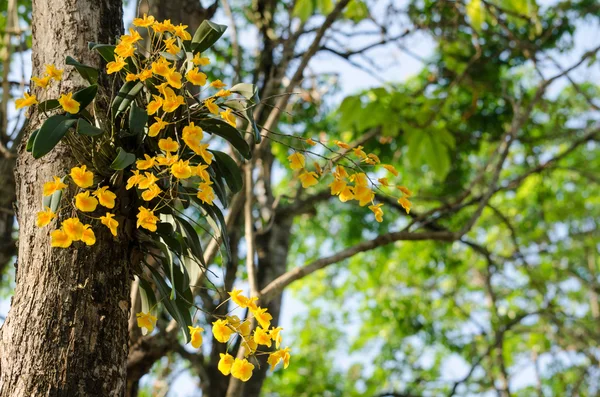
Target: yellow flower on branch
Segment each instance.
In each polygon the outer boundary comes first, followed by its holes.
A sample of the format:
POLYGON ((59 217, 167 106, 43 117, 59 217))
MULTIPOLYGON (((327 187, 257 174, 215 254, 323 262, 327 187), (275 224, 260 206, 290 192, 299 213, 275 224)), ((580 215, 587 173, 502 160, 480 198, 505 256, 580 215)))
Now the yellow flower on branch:
POLYGON ((168 156, 160 155, 156 157, 156 161, 159 166, 165 166, 169 167, 179 160, 177 155, 172 155, 168 152, 167 155, 168 156))
POLYGON ((234 362, 234 357, 227 353, 224 353, 226 354, 220 353, 220 359, 218 363, 218 369, 223 375, 227 376, 230 374, 232 366, 234 362))
POLYGON ((67 248, 72 244, 72 240, 67 234, 67 233, 62 230, 58 229, 51 232, 51 247, 67 248))
POLYGON ((152 70, 146 69, 138 73, 137 77, 143 82, 144 81, 152 77, 152 70))
POLYGON ((339 147, 346 150, 350 149, 350 146, 342 141, 337 140, 333 142, 339 147))
POLYGON ((134 44, 139 41, 143 39, 138 31, 132 28, 129 28, 129 35, 123 35, 120 37, 121 43, 134 44))
POLYGON ((384 205, 381 202, 380 204, 372 205, 368 207, 374 214, 377 222, 382 222, 383 220, 383 211, 380 207, 384 205))
POLYGON ((282 340, 282 337, 280 333, 283 329, 282 327, 277 327, 275 328, 274 328, 269 331, 269 335, 276 345, 276 348, 279 348, 280 345, 282 340))
POLYGON ((179 160, 179 161, 171 166, 171 174, 178 179, 186 179, 192 176, 192 169, 189 164, 189 161, 179 160))
POLYGON ((138 75, 137 74, 127 73, 126 77, 126 81, 128 82, 131 81, 135 81, 139 79, 138 75))
POLYGON ((219 89, 226 87, 226 83, 225 85, 221 80, 217 79, 210 83, 210 86, 214 88, 219 89))
POLYGON ((140 27, 149 27, 153 25, 155 21, 154 17, 152 16, 147 16, 145 12, 142 18, 134 18, 133 21, 133 25, 140 27))
POLYGON ((143 190, 147 189, 158 181, 158 179, 153 173, 149 172, 145 172, 143 177, 141 177, 137 185, 139 189, 143 190))
POLYGON ((72 98, 73 93, 70 93, 66 94, 62 94, 58 100, 59 103, 64 110, 69 113, 74 114, 78 113, 80 109, 80 103, 72 98))
POLYGON ((20 109, 24 107, 28 107, 35 104, 39 104, 37 100, 36 95, 30 95, 26 92, 24 92, 24 97, 16 100, 15 103, 15 107, 16 109, 20 109))
POLYGON ((162 191, 158 185, 156 184, 152 184, 148 189, 141 194, 143 200, 148 201, 150 201, 159 195, 162 191))
POLYGON ((138 228, 142 227, 154 233, 157 229, 157 225, 156 225, 159 220, 159 218, 154 215, 154 212, 144 207, 138 207, 139 212, 137 215, 137 226, 138 228))
POLYGON ((164 90, 164 95, 165 97, 163 101, 162 107, 165 112, 170 113, 174 111, 181 105, 185 104, 184 98, 180 95, 176 95, 174 91, 171 88, 167 87, 164 90))
POLYGON ((175 36, 180 37, 183 41, 191 40, 192 38, 191 34, 186 30, 188 26, 186 25, 180 24, 176 26, 174 26, 174 32, 175 36))
POLYGON ((136 168, 140 170, 145 170, 154 167, 155 163, 155 159, 154 157, 150 157, 148 154, 144 153, 144 159, 138 159, 136 162, 136 168))
POLYGON ((154 100, 148 103, 147 108, 147 113, 148 115, 152 115, 158 111, 163 105, 163 100, 160 96, 154 95, 153 96, 154 100))
POLYGON ((107 70, 107 74, 112 74, 117 72, 124 68, 126 65, 125 59, 123 57, 117 56, 116 56, 114 61, 109 62, 106 67, 107 70))
POLYGON ((156 61, 151 64, 151 68, 153 73, 157 75, 165 77, 170 71, 170 62, 164 58, 162 57, 156 61))
POLYGON ((62 80, 63 69, 58 69, 53 65, 49 64, 51 65, 45 65, 45 67, 46 75, 50 77, 52 79, 54 79, 58 81, 62 80))
POLYGON ((254 365, 249 362, 245 359, 241 360, 236 358, 232 366, 231 371, 231 375, 235 378, 242 380, 244 382, 248 381, 251 378, 253 369, 254 369, 254 365))
POLYGON ((305 167, 305 156, 302 154, 298 152, 294 152, 294 153, 287 157, 287 158, 290 162, 290 168, 293 170, 299 170, 305 167))
POLYGON ((115 215, 111 213, 107 212, 105 216, 100 217, 100 220, 102 224, 109 228, 110 231, 112 235, 116 237, 117 235, 117 228, 119 224, 117 220, 114 219, 115 215))
POLYGON ((385 164, 382 165, 382 166, 391 173, 395 176, 398 176, 399 174, 397 170, 391 165, 385 164))
POLYGON ((48 207, 46 207, 46 209, 37 213, 37 217, 36 224, 37 227, 43 227, 49 224, 56 216, 56 214, 48 207))
POLYGON ((201 140, 203 139, 203 131, 201 127, 195 125, 192 121, 188 126, 184 127, 182 131, 182 138, 186 144, 191 147, 199 145, 201 140))
POLYGON ((233 115, 230 108, 227 108, 225 111, 221 112, 220 113, 221 118, 223 119, 229 124, 234 127, 236 126, 236 118, 234 114, 233 115))
POLYGON ((205 57, 202 57, 200 53, 198 53, 193 57, 192 61, 194 65, 199 66, 205 66, 209 64, 210 64, 210 62, 209 58, 205 57))
POLYGON ((256 309, 251 309, 251 311, 255 318, 262 328, 267 329, 268 329, 270 325, 270 321, 272 320, 272 316, 268 313, 266 308, 257 307, 256 309))
POLYGON ((169 123, 168 123, 164 121, 160 117, 156 117, 154 118, 156 122, 151 125, 149 129, 148 135, 151 137, 154 137, 158 135, 169 123))
POLYGON ((176 43, 176 39, 175 37, 171 37, 162 41, 164 43, 166 47, 166 51, 171 54, 175 55, 180 52, 180 48, 174 43, 176 43))
POLYGON ((59 177, 55 176, 54 175, 53 180, 54 181, 44 183, 43 188, 43 196, 49 196, 56 192, 57 191, 62 190, 62 189, 67 187, 67 185, 63 183, 59 177))
POLYGON ((213 155, 212 153, 207 150, 207 149, 209 145, 207 144, 201 144, 197 145, 191 146, 190 147, 194 152, 202 157, 205 163, 209 165, 212 163, 213 155))
POLYGON ((188 326, 190 332, 191 342, 192 346, 195 348, 199 348, 202 344, 203 343, 202 332, 204 329, 200 327, 196 327, 188 326))
POLYGON ((247 308, 248 298, 241 294, 243 291, 240 289, 234 289, 230 292, 228 292, 232 301, 241 308, 247 308))
POLYGON ((168 84, 177 89, 181 88, 182 87, 182 83, 181 78, 182 80, 182 75, 178 72, 177 72, 173 69, 171 69, 167 75, 165 77, 168 83, 168 84))
POLYGON ((286 349, 282 349, 274 352, 270 354, 267 363, 271 366, 271 370, 274 370, 275 366, 281 361, 283 361, 284 369, 286 369, 289 365, 290 355, 290 351, 289 347, 284 348, 286 349))
POLYGON ((115 204, 116 195, 112 192, 108 190, 108 186, 104 186, 97 189, 93 194, 98 200, 100 205, 110 209, 114 208, 115 204))
POLYGON ((120 42, 115 48, 114 53, 118 55, 119 57, 126 58, 133 56, 135 53, 135 49, 132 43, 124 41, 120 42))
POLYGON ((139 184, 139 183, 144 177, 144 176, 140 174, 138 170, 134 170, 132 175, 127 181, 126 190, 128 190, 135 186, 139 184))
POLYGON ((89 190, 84 192, 80 193, 75 196, 75 204, 76 208, 83 212, 91 212, 95 211, 99 201, 95 198, 90 196, 89 190))
POLYGON ((408 215, 410 212, 410 210, 412 206, 412 204, 407 198, 403 197, 402 197, 398 199, 398 204, 400 204, 406 212, 408 215))
POLYGON ((208 171, 205 170, 209 167, 206 165, 198 165, 195 169, 195 171, 196 175, 200 177, 203 181, 208 182, 210 181, 210 176, 208 172, 208 171))
POLYGON ((73 167, 71 170, 70 175, 73 181, 81 188, 87 188, 93 185, 93 174, 91 171, 87 171, 87 165, 83 165, 80 167, 73 167))
POLYGON ((212 328, 212 333, 216 340, 222 343, 227 343, 234 331, 230 328, 227 320, 221 320, 216 321, 212 323, 213 327, 212 328))
POLYGON ((85 227, 84 228, 81 240, 87 245, 90 246, 95 244, 96 240, 95 234, 91 228, 91 225, 87 224, 83 226, 85 227))
POLYGON ((157 321, 157 317, 153 316, 150 312, 146 313, 144 312, 140 312, 136 314, 138 327, 143 328, 143 334, 151 333, 154 329, 157 321))
POLYGON ((47 75, 47 76, 41 78, 35 77, 31 77, 31 79, 35 84, 36 87, 45 88, 48 86, 50 81, 51 77, 47 75))
POLYGON ((271 347, 272 343, 271 337, 269 335, 262 327, 257 327, 254 332, 253 340, 259 345, 264 345, 268 347, 271 347))
POLYGON ((204 101, 204 105, 205 105, 211 114, 217 115, 219 112, 219 107, 213 102, 215 101, 214 98, 210 98, 204 101))
POLYGON ((401 191, 406 197, 406 198, 410 198, 413 194, 407 187, 403 186, 397 186, 397 189, 401 191))
POLYGON ((167 137, 169 138, 159 140, 158 145, 160 149, 168 153, 169 152, 176 152, 179 148, 179 144, 170 137, 167 137))
POLYGON ((221 89, 214 95, 217 97, 223 97, 223 98, 227 97, 231 95, 231 91, 229 90, 221 89))
POLYGON ((68 218, 62 222, 61 228, 68 236, 68 237, 74 241, 78 241, 82 239, 84 229, 84 225, 80 221, 78 218, 68 218))
POLYGON ((308 172, 306 171, 299 175, 299 178, 303 188, 307 188, 311 186, 316 185, 318 182, 318 175, 314 172, 308 172))
POLYGON ((204 203, 208 203, 206 204, 212 205, 215 198, 214 190, 210 185, 213 183, 209 181, 205 182, 203 182, 199 184, 197 195, 197 198, 201 200, 204 203))
POLYGON ((202 86, 206 84, 207 80, 207 76, 205 73, 199 72, 196 68, 192 69, 186 73, 186 79, 191 83, 194 85, 198 86, 202 86))
POLYGON ((311 146, 315 146, 316 144, 316 143, 313 139, 309 138, 305 140, 306 143, 311 146))

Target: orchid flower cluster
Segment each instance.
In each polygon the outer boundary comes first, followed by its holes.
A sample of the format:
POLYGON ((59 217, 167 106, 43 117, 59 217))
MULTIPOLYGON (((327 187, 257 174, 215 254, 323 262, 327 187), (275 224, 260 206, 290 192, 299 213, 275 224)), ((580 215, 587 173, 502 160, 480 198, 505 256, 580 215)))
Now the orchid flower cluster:
MULTIPOLYGON (((90 85, 78 91, 62 93, 59 98, 45 98, 42 102, 31 92, 16 101, 17 109, 30 106, 47 117, 40 128, 32 131, 26 147, 36 159, 46 155, 61 141, 66 143, 79 164, 43 184, 42 209, 37 215, 37 227, 53 227, 49 234, 51 247, 67 249, 78 242, 94 246, 99 228, 108 228, 107 238, 121 239, 133 235, 145 266, 136 271, 142 298, 142 311, 137 314, 138 324, 146 334, 156 326, 156 307, 160 303, 179 324, 183 337, 197 349, 202 343, 202 328, 193 325, 191 311, 195 306, 190 274, 199 272, 193 266, 206 269, 199 229, 205 230, 204 221, 215 231, 213 238, 220 239, 227 256, 231 256, 223 214, 230 196, 242 189, 241 164, 252 155, 251 146, 262 139, 252 116, 252 108, 259 100, 252 84, 238 84, 229 88, 218 78, 209 82, 208 66, 211 60, 204 53, 221 37, 226 27, 205 20, 192 37, 184 25, 174 25, 168 20, 158 22, 151 15, 133 20, 134 27, 114 45, 90 43, 89 48, 103 57, 106 62, 106 70, 99 70, 67 56, 66 65, 74 67, 90 85), (100 78, 108 81, 114 92, 109 94, 96 84, 100 78), (205 216, 196 222, 187 210, 191 206, 205 216), (67 190, 74 195, 67 204, 62 197, 67 190), (129 213, 133 208, 136 220, 129 213)), ((259 345, 280 347, 280 328, 269 328, 271 316, 251 299, 244 298, 236 292, 231 298, 241 307, 247 307, 261 326, 252 330, 250 319, 242 321, 235 315, 217 319, 213 325, 213 333, 218 342, 227 343, 234 332, 242 338, 247 353, 246 358, 234 359, 229 353, 222 358, 219 370, 245 381, 250 378, 254 366, 248 360, 257 354, 259 345)), ((37 94, 49 96, 51 81, 60 81, 64 70, 54 65, 46 65, 44 76, 32 78, 37 94)), ((289 348, 270 354, 269 363, 273 366, 281 360, 286 368, 289 361, 289 348)))
MULTIPOLYGON (((212 335, 217 342, 227 344, 228 350, 237 342, 235 335, 239 338, 239 344, 244 350, 243 357, 235 357, 228 352, 220 354, 220 359, 218 363, 218 370, 225 376, 230 375, 244 382, 249 380, 255 367, 252 360, 258 365, 257 355, 268 355, 267 362, 273 371, 281 361, 285 370, 288 366, 291 356, 289 347, 281 348, 283 327, 271 327, 272 316, 268 313, 267 309, 257 306, 257 297, 249 298, 243 295, 241 289, 235 289, 228 293, 232 302, 239 308, 248 310, 248 316, 243 321, 236 315, 227 315, 221 318, 217 318, 212 324, 212 335)), ((137 313, 137 323, 146 333, 154 331, 157 319, 150 311, 137 313)), ((198 326, 188 326, 192 347, 199 348, 203 345, 203 333, 204 329, 198 326)))
MULTIPOLYGON (((410 198, 413 194, 407 187, 390 182, 390 175, 397 178, 399 173, 392 164, 382 164, 378 156, 373 153, 367 154, 362 146, 352 146, 348 143, 337 140, 333 143, 340 148, 341 152, 334 152, 335 157, 327 160, 327 165, 321 166, 318 161, 313 162, 314 171, 307 170, 306 156, 296 149, 288 158, 290 169, 299 172, 297 176, 304 189, 318 184, 320 179, 329 173, 333 175, 333 180, 328 186, 332 195, 337 196, 341 202, 356 200, 361 207, 368 205, 378 223, 383 221, 383 203, 375 203, 375 189, 387 196, 392 196, 408 215, 412 206, 410 198), (385 169, 388 175, 372 177, 362 168, 366 166, 385 169), (341 163, 345 159, 352 169, 350 174, 341 163), (401 193, 397 196, 388 191, 393 188, 401 193), (333 170, 333 160, 338 163, 333 170), (377 182, 372 181, 377 178, 377 182)), ((318 142, 325 147, 325 144, 309 138, 303 141, 307 146, 316 146, 318 142)), ((322 156, 309 150, 305 150, 309 155, 322 156)))

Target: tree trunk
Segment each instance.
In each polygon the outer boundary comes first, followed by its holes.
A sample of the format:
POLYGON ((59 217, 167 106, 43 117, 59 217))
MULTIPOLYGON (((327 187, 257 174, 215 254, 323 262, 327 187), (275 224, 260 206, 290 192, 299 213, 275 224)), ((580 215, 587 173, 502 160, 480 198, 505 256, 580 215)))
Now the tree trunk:
POLYGON ((14 219, 13 204, 16 200, 15 193, 15 188, 13 175, 13 171, 15 164, 15 157, 6 157, 0 156, 0 175, 2 175, 2 186, 0 189, 0 276, 3 274, 6 268, 10 263, 12 258, 16 253, 16 248, 15 241, 13 237, 14 223, 14 219))
MULTIPOLYGON (((41 230, 35 226, 36 212, 41 210, 42 184, 54 175, 64 175, 76 163, 66 144, 59 144, 51 153, 36 161, 21 146, 15 172, 20 231, 15 292, 9 314, 1 330, 0 351, 0 396, 123 396, 125 386, 130 275, 129 262, 131 243, 120 236, 116 239, 96 221, 92 224, 98 241, 91 247, 74 245, 67 249, 50 248, 50 231, 58 227, 60 218, 41 230)), ((33 0, 33 48, 32 53, 33 75, 43 75, 45 64, 54 64, 63 69, 66 55, 71 55, 86 64, 100 66, 99 57, 87 50, 87 41, 114 42, 117 35, 122 32, 122 0, 33 0)), ((54 83, 47 93, 35 92, 41 98, 57 98, 59 92, 68 92, 81 87, 83 82, 73 67, 67 67, 60 84, 54 83)), ((30 124, 31 130, 38 127, 45 116, 33 113, 30 124)), ((63 203, 68 203, 74 192, 72 188, 63 195, 63 203)))

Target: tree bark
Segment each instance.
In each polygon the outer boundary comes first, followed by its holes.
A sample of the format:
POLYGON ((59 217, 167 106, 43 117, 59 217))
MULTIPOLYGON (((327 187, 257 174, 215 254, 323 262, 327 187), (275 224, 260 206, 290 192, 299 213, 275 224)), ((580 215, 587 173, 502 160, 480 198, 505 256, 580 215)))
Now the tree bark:
POLYGON ((0 156, 0 175, 2 175, 2 180, 0 190, 0 275, 4 274, 5 269, 7 268, 16 252, 16 245, 13 237, 14 225, 14 219, 13 204, 16 200, 15 189, 15 184, 13 175, 13 171, 16 162, 14 157, 8 157, 0 156))
MULTIPOLYGON (((50 248, 50 235, 62 219, 56 220, 42 230, 35 226, 36 212, 41 210, 42 184, 54 175, 64 175, 76 163, 67 145, 61 144, 42 159, 34 160, 21 144, 15 173, 20 231, 15 292, 9 314, 0 332, 0 396, 118 396, 124 394, 127 350, 130 272, 131 243, 121 235, 116 239, 96 221, 92 224, 98 242, 90 247, 75 244, 68 249, 50 248)), ((63 69, 66 55, 72 55, 83 63, 100 67, 99 57, 88 50, 87 41, 114 42, 116 36, 122 32, 122 0, 33 0, 33 42, 32 55, 33 75, 43 75, 45 64, 53 64, 63 69)), ((41 98, 56 98, 60 92, 69 92, 81 87, 84 83, 73 67, 66 67, 61 84, 54 83, 47 93, 35 92, 41 98)), ((29 132, 39 126, 45 116, 35 113, 31 116, 29 132)), ((75 190, 70 187, 63 197, 63 203, 69 203, 75 190)), ((117 208, 128 204, 120 199, 117 208)))

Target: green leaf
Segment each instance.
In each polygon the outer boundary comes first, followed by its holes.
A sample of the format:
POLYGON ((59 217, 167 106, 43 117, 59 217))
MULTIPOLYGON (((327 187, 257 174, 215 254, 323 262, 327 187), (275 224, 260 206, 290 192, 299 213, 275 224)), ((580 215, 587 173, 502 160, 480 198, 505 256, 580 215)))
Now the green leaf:
POLYGON ((91 50, 94 50, 98 52, 106 62, 111 62, 115 60, 115 56, 114 51, 116 47, 115 45, 103 44, 97 44, 93 42, 89 42, 87 47, 91 50))
POLYGON ((162 301, 166 309, 177 322, 179 325, 186 343, 189 343, 189 333, 187 327, 192 325, 191 315, 189 309, 191 303, 187 303, 180 299, 175 300, 175 301, 168 299, 170 292, 170 288, 157 270, 150 266, 148 266, 153 275, 153 277, 159 293, 164 298, 162 301))
POLYGON ((32 151, 33 143, 39 131, 39 129, 35 129, 37 130, 33 130, 30 136, 26 145, 26 150, 27 152, 31 152, 32 151))
POLYGON ((235 193, 239 192, 243 186, 242 172, 240 168, 236 163, 230 156, 223 152, 215 150, 211 150, 211 151, 215 157, 215 161, 227 183, 227 184, 232 192, 235 193))
POLYGON ((471 26, 476 30, 480 30, 483 23, 485 19, 485 10, 483 7, 481 0, 471 0, 466 7, 466 12, 471 22, 471 26))
POLYGON ((83 135, 90 136, 95 136, 103 134, 103 130, 97 127, 92 125, 87 121, 84 119, 79 119, 77 123, 77 127, 76 129, 78 133, 83 135))
POLYGON ((148 120, 148 115, 146 110, 137 106, 137 104, 133 101, 129 113, 129 128, 130 132, 134 134, 139 135, 143 134, 146 124, 148 120))
POLYGON ((297 17, 304 22, 308 20, 313 13, 314 9, 314 5, 313 0, 298 0, 295 5, 293 11, 293 16, 297 17))
POLYGON ((260 130, 257 125, 254 119, 253 112, 253 108, 246 106, 247 104, 242 102, 241 100, 235 99, 225 101, 223 105, 237 111, 237 112, 241 113, 250 124, 254 132, 255 143, 260 143, 261 139, 260 130))
POLYGON ((251 152, 248 144, 238 130, 220 119, 211 118, 209 119, 204 119, 198 120, 198 124, 207 132, 220 136, 232 144, 241 155, 247 159, 251 158, 251 152))
POLYGON ((37 159, 40 158, 52 150, 64 136, 70 127, 71 128, 76 122, 76 120, 72 119, 68 116, 64 115, 55 115, 48 118, 41 127, 35 138, 32 147, 32 156, 37 159))
POLYGON ((69 65, 74 66, 81 76, 91 84, 96 84, 98 79, 98 70, 95 68, 81 63, 76 60, 70 56, 66 56, 66 64, 69 65))
POLYGON ((347 6, 344 13, 345 17, 352 20, 353 22, 357 23, 368 17, 369 11, 367 6, 364 1, 360 0, 351 0, 347 6))
POLYGON ((141 311, 145 313, 152 312, 154 315, 157 311, 156 308, 157 300, 152 287, 150 283, 146 279, 139 278, 139 284, 138 282, 140 296, 141 300, 141 311))
POLYGON ((333 1, 331 0, 317 0, 317 8, 321 14, 326 15, 327 15, 333 11, 334 7, 333 1))
MULTIPOLYGON (((43 209, 48 208, 50 208, 52 212, 56 212, 58 209, 62 196, 62 190, 58 190, 49 196, 44 196, 42 200, 42 205, 43 209)), ((66 176, 62 178, 61 177, 61 182, 64 182, 66 176)))
POLYGON ((60 107, 60 103, 55 99, 50 99, 40 103, 38 106, 38 109, 44 111, 50 111, 56 109, 60 107))
POLYGON ((87 87, 74 93, 72 97, 75 100, 80 103, 80 110, 85 109, 94 99, 97 93, 98 89, 98 85, 91 85, 87 87))
POLYGON ((143 88, 143 84, 140 82, 131 81, 125 83, 117 94, 113 101, 111 105, 111 109, 113 114, 113 118, 117 117, 121 113, 127 110, 130 104, 136 97, 143 88))
POLYGON ((127 167, 135 162, 136 158, 134 154, 126 152, 123 148, 119 147, 118 150, 117 156, 112 163, 110 167, 115 170, 121 170, 127 167))
POLYGON ((200 263, 206 267, 206 263, 204 261, 203 253, 200 240, 198 234, 195 229, 187 220, 182 217, 178 215, 174 214, 173 216, 185 235, 189 247, 193 255, 197 258, 200 263))
POLYGON ((248 100, 252 100, 253 101, 258 102, 258 91, 257 87, 253 84, 245 83, 239 83, 230 88, 230 92, 237 93, 243 96, 248 100))
POLYGON ((211 47, 223 34, 228 27, 225 25, 220 25, 209 21, 205 19, 200 25, 196 31, 192 39, 192 43, 191 47, 194 53, 202 52, 211 47))

